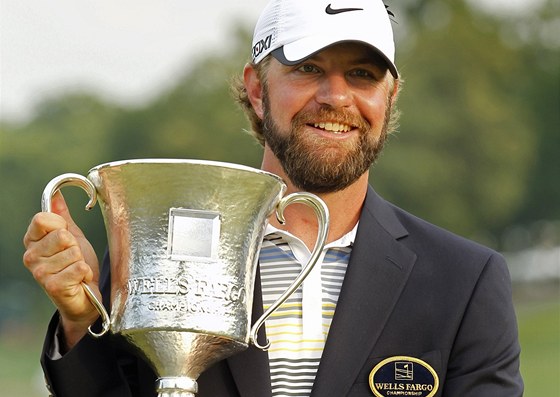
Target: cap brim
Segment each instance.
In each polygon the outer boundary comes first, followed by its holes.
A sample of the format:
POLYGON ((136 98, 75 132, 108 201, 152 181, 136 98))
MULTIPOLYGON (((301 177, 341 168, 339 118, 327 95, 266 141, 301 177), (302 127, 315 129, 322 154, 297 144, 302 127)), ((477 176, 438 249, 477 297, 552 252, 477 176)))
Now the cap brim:
POLYGON ((368 43, 362 41, 356 40, 342 40, 337 42, 333 42, 319 48, 308 54, 303 56, 294 57, 292 56, 289 60, 284 50, 284 46, 277 48, 270 53, 281 63, 287 66, 292 66, 300 63, 313 56, 324 49, 332 45, 340 43, 349 42, 355 42, 363 44, 371 48, 384 60, 386 64, 388 69, 394 78, 399 79, 399 74, 397 69, 393 62, 381 51, 377 48, 368 43))

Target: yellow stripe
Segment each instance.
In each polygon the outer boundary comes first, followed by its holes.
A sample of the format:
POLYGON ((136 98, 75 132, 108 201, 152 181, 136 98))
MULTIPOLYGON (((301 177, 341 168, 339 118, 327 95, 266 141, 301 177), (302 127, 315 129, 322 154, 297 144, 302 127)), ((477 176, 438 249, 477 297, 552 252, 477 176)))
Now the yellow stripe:
POLYGON ((271 333, 273 332, 268 332, 265 334, 269 337, 271 337, 281 335, 301 335, 304 333, 300 332, 279 332, 271 333))
POLYGON ((302 315, 302 311, 300 310, 298 311, 291 311, 275 312, 270 315, 271 318, 275 317, 279 317, 289 315, 297 315, 301 316, 302 315))
MULTIPOLYGON (((291 316, 295 315, 299 317, 302 317, 302 311, 284 311, 282 312, 275 312, 271 314, 269 318, 272 318, 286 316, 291 316)), ((334 315, 334 312, 327 312, 323 311, 321 316, 325 316, 328 317, 332 319, 334 315)), ((299 318, 296 320, 300 320, 299 318)))
MULTIPOLYGON (((277 310, 285 308, 300 308, 302 307, 302 303, 291 303, 289 304, 283 303, 277 310)), ((322 306, 322 310, 329 310, 334 309, 336 308, 336 304, 332 303, 323 303, 322 306)), ((263 305, 264 309, 267 310, 272 305, 263 305)))
POLYGON ((268 329, 277 328, 288 327, 301 329, 302 328, 301 325, 290 323, 271 324, 267 322, 265 326, 267 330, 268 329))
MULTIPOLYGON (((302 303, 284 303, 277 309, 286 308, 291 308, 293 307, 300 308, 302 307, 302 303)), ((263 305, 264 309, 266 310, 272 305, 263 305)))
MULTIPOLYGON (((268 321, 267 321, 265 326, 267 330, 278 328, 293 328, 302 329, 302 324, 299 324, 287 322, 280 323, 276 322, 276 323, 268 321)), ((331 324, 331 322, 323 322, 322 325, 323 327, 330 328, 331 324)))
MULTIPOLYGON (((296 331, 284 331, 272 332, 268 331, 274 328, 282 328, 287 327, 282 325, 278 325, 276 326, 266 326, 267 330, 268 330, 266 333, 268 337, 272 337, 280 335, 295 335, 293 336, 301 335, 303 334, 302 329, 302 327, 296 327, 299 329, 296 331)), ((322 331, 322 334, 327 335, 328 333, 329 326, 324 324, 323 323, 323 327, 328 329, 326 330, 328 331, 322 331)))
POLYGON ((273 340, 270 342, 275 344, 284 343, 292 343, 290 344, 298 343, 296 344, 305 343, 324 343, 324 340, 322 339, 311 340, 307 339, 303 340, 294 340, 282 339, 280 340, 273 340))

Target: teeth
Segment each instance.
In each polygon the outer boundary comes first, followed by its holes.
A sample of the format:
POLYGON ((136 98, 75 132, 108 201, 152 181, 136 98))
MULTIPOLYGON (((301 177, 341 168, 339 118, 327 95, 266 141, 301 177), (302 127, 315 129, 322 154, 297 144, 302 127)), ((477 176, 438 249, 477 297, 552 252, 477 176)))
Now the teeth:
POLYGON ((319 128, 338 134, 350 131, 351 130, 351 126, 343 124, 328 122, 321 122, 317 123, 313 123, 315 128, 319 128))

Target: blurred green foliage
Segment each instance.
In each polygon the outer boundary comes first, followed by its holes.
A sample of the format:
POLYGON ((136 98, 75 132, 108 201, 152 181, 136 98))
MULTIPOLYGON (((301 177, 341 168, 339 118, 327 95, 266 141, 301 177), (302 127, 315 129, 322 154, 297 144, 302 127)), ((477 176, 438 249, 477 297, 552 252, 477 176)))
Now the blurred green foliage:
MULTIPOLYGON (((486 14, 461 0, 404 0, 390 3, 394 13, 397 38, 397 63, 405 81, 399 104, 403 114, 399 131, 392 138, 372 173, 371 182, 382 195, 413 213, 460 234, 502 250, 501 237, 511 226, 529 225, 538 220, 560 220, 560 163, 557 158, 560 148, 560 67, 558 59, 560 40, 553 32, 560 19, 559 3, 548 0, 526 14, 506 17, 486 14)), ((0 329, 12 320, 44 313, 49 304, 21 263, 23 248, 21 240, 30 218, 38 211, 42 189, 51 178, 65 172, 87 173, 88 169, 100 163, 122 159, 155 157, 211 159, 260 166, 261 148, 246 131, 248 124, 229 93, 230 78, 241 71, 249 53, 250 35, 243 25, 232 33, 229 51, 202 58, 186 67, 174 86, 143 107, 124 108, 85 92, 74 92, 45 99, 30 120, 20 123, 0 122, 0 291, 0 329)), ((64 189, 77 221, 100 254, 105 248, 104 229, 98 207, 91 213, 82 212, 87 197, 77 189, 64 189)))

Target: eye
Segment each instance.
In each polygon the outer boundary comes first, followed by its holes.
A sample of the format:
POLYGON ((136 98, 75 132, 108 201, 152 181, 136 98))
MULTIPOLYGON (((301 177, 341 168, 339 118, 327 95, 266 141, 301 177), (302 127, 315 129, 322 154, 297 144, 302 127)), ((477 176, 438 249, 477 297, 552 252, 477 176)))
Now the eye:
POLYGON ((305 73, 318 73, 321 71, 315 65, 311 64, 303 64, 297 67, 298 72, 299 71, 305 73))
POLYGON ((356 69, 350 72, 350 75, 354 77, 366 79, 378 80, 378 78, 373 71, 367 70, 368 69, 359 68, 361 69, 356 69))

